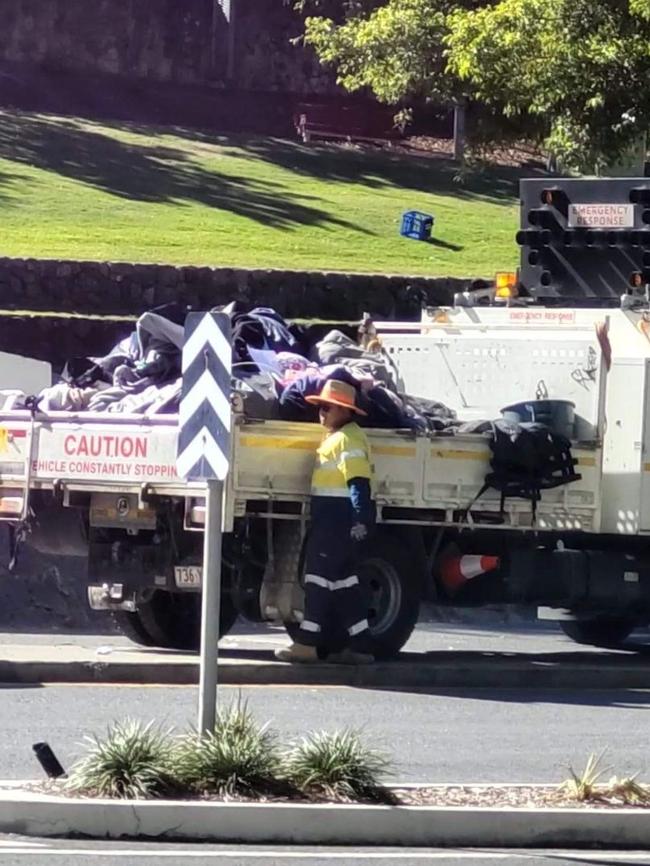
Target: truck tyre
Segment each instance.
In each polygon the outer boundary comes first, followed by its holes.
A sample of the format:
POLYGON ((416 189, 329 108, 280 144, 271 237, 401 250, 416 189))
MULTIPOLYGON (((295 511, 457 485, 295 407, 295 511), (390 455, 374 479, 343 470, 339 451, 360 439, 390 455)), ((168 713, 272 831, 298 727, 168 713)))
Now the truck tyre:
POLYGON ((560 625, 565 634, 577 643, 596 646, 608 647, 615 646, 623 642, 638 625, 637 621, 624 617, 602 616, 590 619, 567 621, 561 621, 560 625))
MULTIPOLYGON (((421 536, 407 532, 389 532, 382 527, 382 536, 377 535, 360 556, 356 569, 368 601, 368 615, 370 634, 367 644, 363 649, 379 659, 387 659, 396 655, 408 640, 417 624, 425 577, 425 559, 421 536)), ((292 640, 299 640, 299 623, 284 623, 292 640)))
MULTIPOLYGON (((157 646, 162 648, 189 651, 198 651, 200 646, 201 598, 200 593, 179 593, 160 590, 155 590, 147 599, 140 601, 136 612, 118 611, 113 612, 113 619, 121 632, 134 642, 144 646, 157 646)), ((233 626, 237 618, 237 613, 228 595, 224 594, 221 599, 220 618, 220 636, 227 634, 233 626)))
POLYGON ((371 543, 370 548, 361 558, 358 567, 359 577, 369 602, 368 615, 370 634, 366 650, 378 659, 386 659, 395 656, 408 641, 418 621, 424 581, 424 551, 421 556, 419 546, 408 541, 403 533, 391 534, 378 537, 371 543))
POLYGON ((148 633, 144 627, 139 612, 134 612, 118 610, 110 613, 111 620, 119 633, 126 637, 134 643, 143 646, 154 646, 154 639, 148 633))

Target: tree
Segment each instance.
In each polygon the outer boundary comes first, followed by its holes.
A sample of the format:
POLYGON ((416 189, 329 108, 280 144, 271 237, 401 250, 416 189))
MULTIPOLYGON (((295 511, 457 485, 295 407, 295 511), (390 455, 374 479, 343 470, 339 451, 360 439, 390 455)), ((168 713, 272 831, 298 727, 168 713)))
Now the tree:
POLYGON ((299 11, 307 14, 312 12, 331 17, 341 21, 350 16, 371 11, 386 1, 384 0, 294 0, 295 8, 299 11))
POLYGON ((448 50, 448 71, 470 85, 476 97, 489 105, 500 105, 509 116, 546 117, 546 146, 559 155, 567 166, 592 171, 615 159, 647 130, 650 117, 650 2, 646 0, 502 0, 487 9, 456 11, 450 18, 446 43, 448 50))
MULTIPOLYGON (((407 98, 422 96, 440 101, 446 101, 462 96, 465 88, 456 75, 448 75, 444 41, 448 33, 446 21, 450 12, 462 8, 483 5, 473 1, 459 2, 452 0, 384 0, 369 11, 358 3, 343 3, 344 21, 320 15, 308 17, 305 23, 305 41, 313 46, 322 62, 337 65, 339 83, 351 91, 369 87, 381 101, 394 105, 407 98)), ((305 0, 312 4, 320 0, 305 0)))
MULTIPOLYGON (((453 103, 455 110, 454 137, 454 154, 457 159, 463 159, 465 143, 465 87, 454 74, 448 75, 444 44, 447 33, 447 18, 452 11, 482 5, 478 0, 383 0, 343 0, 343 15, 337 21, 321 16, 307 18, 305 38, 315 49, 322 62, 336 64, 338 71, 338 82, 351 91, 369 87, 380 101, 395 105, 408 98, 423 98, 440 103, 453 103)), ((306 4, 324 2, 328 0, 302 0, 306 4)))
POLYGON ((322 62, 336 65, 340 84, 351 91, 369 87, 379 99, 393 105, 414 97, 451 102, 477 99, 514 129, 528 128, 530 136, 557 154, 567 166, 591 171, 617 158, 631 143, 647 130, 650 118, 650 0, 303 0, 306 12, 319 12, 319 4, 327 3, 337 15, 310 14, 305 21, 305 41, 314 47, 322 62))

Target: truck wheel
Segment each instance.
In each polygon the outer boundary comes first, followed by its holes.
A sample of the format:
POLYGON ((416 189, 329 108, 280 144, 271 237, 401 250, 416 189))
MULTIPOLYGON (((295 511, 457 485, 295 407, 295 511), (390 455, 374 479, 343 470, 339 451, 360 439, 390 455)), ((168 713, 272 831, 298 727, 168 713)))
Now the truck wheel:
MULTIPOLYGON (((159 590, 155 590, 147 599, 140 601, 137 612, 117 611, 113 612, 113 618, 119 629, 127 637, 140 645, 190 651, 198 651, 200 644, 201 598, 199 593, 178 593, 159 590)), ((221 599, 220 620, 220 636, 227 634, 233 626, 237 618, 237 613, 228 595, 224 594, 221 599)))
POLYGON ((154 641, 145 629, 140 616, 139 612, 134 612, 118 610, 110 612, 110 617, 118 632, 133 642, 142 646, 154 646, 154 641))
POLYGON ((604 616, 591 619, 568 621, 561 621, 560 625, 565 634, 577 643, 597 646, 610 647, 622 643, 638 625, 636 621, 625 617, 604 616))
MULTIPOLYGON (((418 621, 425 567, 421 538, 407 538, 405 533, 386 533, 381 537, 376 537, 359 559, 356 569, 368 602, 368 616, 370 635, 365 650, 379 659, 386 659, 395 656, 408 640, 418 621)), ((299 623, 286 623, 285 626, 292 640, 299 640, 299 623)))
POLYGON ((408 641, 418 621, 424 574, 424 557, 418 556, 418 547, 407 542, 402 534, 388 534, 373 541, 370 551, 361 557, 358 567, 359 577, 368 601, 368 616, 370 635, 366 650, 379 659, 394 657, 408 641))

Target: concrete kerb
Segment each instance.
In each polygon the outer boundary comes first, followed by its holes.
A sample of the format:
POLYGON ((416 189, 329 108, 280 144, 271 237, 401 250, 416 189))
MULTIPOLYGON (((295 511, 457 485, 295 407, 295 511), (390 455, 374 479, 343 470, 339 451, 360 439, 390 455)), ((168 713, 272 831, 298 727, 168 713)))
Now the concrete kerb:
POLYGON ((198 840, 229 843, 265 843, 315 845, 512 847, 572 847, 647 848, 650 844, 650 812, 642 810, 568 809, 522 809, 346 805, 227 803, 174 801, 122 801, 79 799, 41 794, 12 785, 0 790, 0 833, 42 837, 143 838, 198 840))
MULTIPOLYGON (((220 683, 227 685, 332 685, 383 688, 502 688, 641 689, 650 687, 650 661, 645 657, 571 660, 517 657, 449 652, 419 659, 407 656, 400 660, 361 667, 322 664, 314 665, 290 665, 263 658, 259 660, 228 657, 220 659, 219 672, 220 683)), ((39 647, 4 647, 0 667, 0 682, 13 684, 64 683, 147 683, 165 685, 195 685, 198 681, 198 660, 196 656, 177 654, 156 654, 119 652, 104 656, 91 651, 77 652, 76 648, 60 647, 45 655, 39 647)))

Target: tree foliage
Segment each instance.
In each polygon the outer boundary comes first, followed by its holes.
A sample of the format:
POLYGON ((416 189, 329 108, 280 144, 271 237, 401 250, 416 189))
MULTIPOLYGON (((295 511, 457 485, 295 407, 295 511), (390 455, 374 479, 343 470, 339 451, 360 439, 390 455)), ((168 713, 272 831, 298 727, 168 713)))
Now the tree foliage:
POLYGON ((473 0, 462 2, 451 0, 385 0, 370 11, 348 6, 343 23, 322 15, 308 17, 305 24, 305 40, 313 46, 322 62, 337 65, 339 83, 351 91, 369 87, 380 100, 392 105, 412 96, 423 96, 437 100, 448 100, 462 93, 463 86, 456 75, 448 74, 445 44, 448 16, 453 11, 482 5, 473 0))
POLYGON ((307 13, 305 38, 315 49, 322 62, 337 66, 339 82, 350 91, 369 87, 380 100, 393 104, 419 95, 439 101, 465 97, 479 101, 511 120, 529 120, 531 132, 561 157, 567 166, 591 169, 615 158, 637 137, 647 130, 650 118, 650 0, 303 0, 307 13), (335 4, 338 15, 329 18, 317 6, 323 3, 335 4))
POLYGON ((591 170, 619 156, 648 126, 650 102, 650 3, 646 0, 502 0, 490 8, 456 13, 449 18, 448 51, 448 70, 470 85, 476 97, 488 104, 499 104, 508 115, 530 115, 546 118, 547 127, 546 144, 570 166, 591 170))

